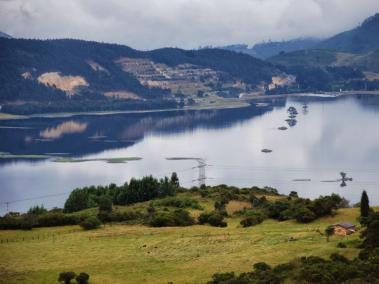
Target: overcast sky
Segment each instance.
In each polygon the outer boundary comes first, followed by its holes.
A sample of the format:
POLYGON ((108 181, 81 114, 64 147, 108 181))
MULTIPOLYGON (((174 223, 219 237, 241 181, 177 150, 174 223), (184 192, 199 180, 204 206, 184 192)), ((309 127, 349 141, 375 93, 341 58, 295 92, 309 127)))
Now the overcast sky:
POLYGON ((266 40, 282 40, 308 36, 317 37, 325 37, 356 26, 367 17, 379 12, 379 0, 0 0, 0 30, 15 37, 36 38, 72 38, 121 43, 140 49, 150 49, 167 46, 173 46, 185 48, 196 48, 200 46, 211 45, 215 46, 238 43, 252 44, 266 40))

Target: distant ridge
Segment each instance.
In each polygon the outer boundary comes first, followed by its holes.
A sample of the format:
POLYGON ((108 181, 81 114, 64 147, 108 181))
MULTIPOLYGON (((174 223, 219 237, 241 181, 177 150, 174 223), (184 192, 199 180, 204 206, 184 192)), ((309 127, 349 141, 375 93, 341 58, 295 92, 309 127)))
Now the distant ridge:
POLYGON ((272 41, 259 43, 250 48, 245 44, 239 44, 220 47, 220 48, 232 51, 244 53, 261 59, 265 59, 279 54, 282 52, 291 52, 306 49, 313 48, 320 43, 321 39, 313 38, 299 38, 286 41, 272 41))
POLYGON ((333 49, 338 51, 356 53, 363 53, 371 51, 379 50, 379 13, 375 14, 375 15, 368 18, 358 27, 348 31, 343 32, 332 37, 320 43, 318 47, 328 49, 333 49))
POLYGON ((0 31, 0 37, 3 38, 11 38, 13 37, 9 35, 0 31))

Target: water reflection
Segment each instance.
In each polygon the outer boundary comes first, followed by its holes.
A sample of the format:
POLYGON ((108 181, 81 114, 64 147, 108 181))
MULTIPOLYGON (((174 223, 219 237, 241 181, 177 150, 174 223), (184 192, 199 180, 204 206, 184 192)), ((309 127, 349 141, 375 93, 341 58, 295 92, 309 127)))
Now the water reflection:
POLYGON ((40 132, 40 136, 47 139, 56 139, 60 138, 64 135, 68 134, 81 133, 85 131, 87 129, 88 123, 81 123, 70 120, 71 121, 64 122, 55 127, 50 128, 46 128, 46 129, 40 132))
MULTIPOLYGON (((138 177, 148 174, 160 176, 177 171, 183 186, 196 186, 199 175, 196 160, 166 160, 166 157, 197 157, 206 160, 206 177, 209 184, 225 183, 240 186, 273 186, 285 194, 295 189, 301 196, 312 197, 333 192, 339 193, 353 202, 357 202, 363 189, 369 193, 371 204, 379 204, 379 133, 376 128, 379 121, 379 98, 359 96, 355 98, 293 98, 289 100, 267 99, 264 105, 236 110, 206 111, 193 111, 147 114, 116 115, 99 117, 81 116, 74 119, 38 119, 1 122, 0 133, 0 151, 20 154, 67 153, 74 157, 84 156, 88 159, 137 156, 144 159, 124 164, 109 164, 95 161, 86 163, 55 163, 48 161, 32 163, 24 161, 3 161, 0 167, 0 201, 15 200, 49 194, 69 192, 76 187, 94 184, 121 183, 133 176, 138 177), (69 121, 88 125, 82 132, 71 133, 48 141, 35 141, 42 130, 55 128, 69 121), (297 123, 285 131, 277 130, 288 116, 287 109, 292 106, 297 110, 296 119, 297 123), (342 170, 348 178, 353 177, 353 181, 345 181, 346 187, 340 187, 341 181, 336 182, 342 170), (274 150, 268 154, 260 152, 264 148, 274 150), (25 137, 32 137, 26 143, 25 137), (307 113, 303 107, 306 103, 307 113)), ((11 210, 26 210, 30 205, 44 203, 46 207, 61 206, 66 195, 53 198, 21 202, 12 204, 11 210)))

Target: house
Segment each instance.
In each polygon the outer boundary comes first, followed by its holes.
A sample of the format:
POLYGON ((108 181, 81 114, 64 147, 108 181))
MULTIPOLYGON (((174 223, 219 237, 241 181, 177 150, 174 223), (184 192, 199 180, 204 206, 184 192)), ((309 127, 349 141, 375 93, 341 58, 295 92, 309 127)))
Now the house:
POLYGON ((344 236, 349 235, 355 232, 356 230, 356 226, 353 224, 349 222, 341 222, 333 225, 334 229, 334 234, 337 235, 344 236))

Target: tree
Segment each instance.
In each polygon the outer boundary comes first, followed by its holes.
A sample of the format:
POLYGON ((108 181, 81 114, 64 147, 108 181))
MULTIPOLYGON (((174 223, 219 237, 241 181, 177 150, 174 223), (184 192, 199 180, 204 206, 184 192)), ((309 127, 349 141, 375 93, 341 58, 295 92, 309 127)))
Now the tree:
POLYGON ((329 226, 325 229, 326 239, 328 243, 329 241, 330 235, 331 237, 334 233, 334 228, 333 226, 329 226))
POLYGON ((41 206, 36 205, 38 206, 34 206, 29 209, 27 213, 33 215, 41 215, 47 213, 47 211, 42 204, 41 206))
POLYGON ((366 218, 369 216, 369 211, 370 211, 368 195, 367 195, 366 191, 363 191, 361 197, 360 207, 361 217, 366 218))
POLYGON ((176 172, 173 172, 170 179, 170 182, 174 187, 179 188, 180 185, 179 180, 179 179, 176 172))
POLYGON ((110 196, 105 195, 100 197, 98 202, 99 206, 99 210, 102 211, 107 212, 111 212, 112 210, 112 200, 110 196))
POLYGON ((76 273, 74 272, 63 272, 59 274, 58 282, 64 282, 66 284, 70 284, 72 279, 73 280, 76 276, 76 273))
POLYGON ((89 208, 89 195, 87 191, 85 190, 80 189, 76 189, 70 193, 69 197, 66 201, 64 207, 64 212, 69 213, 78 211, 89 208))

